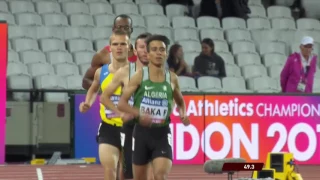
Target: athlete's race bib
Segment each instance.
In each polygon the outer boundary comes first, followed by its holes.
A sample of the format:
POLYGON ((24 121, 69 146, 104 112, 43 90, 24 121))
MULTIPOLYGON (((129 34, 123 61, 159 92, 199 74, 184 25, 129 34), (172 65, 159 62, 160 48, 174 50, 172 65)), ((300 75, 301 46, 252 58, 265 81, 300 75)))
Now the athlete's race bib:
POLYGON ((157 124, 161 124, 165 123, 165 121, 168 115, 168 100, 166 99, 158 99, 146 97, 143 97, 142 101, 140 105, 140 111, 142 114, 146 114, 151 116, 152 118, 152 123, 157 124))
MULTIPOLYGON (((118 115, 114 112, 107 108, 105 108, 105 113, 107 118, 109 119, 119 117, 119 115, 118 115)), ((110 98, 114 105, 117 106, 119 102, 120 98, 120 96, 114 95, 112 95, 111 98, 110 98)))

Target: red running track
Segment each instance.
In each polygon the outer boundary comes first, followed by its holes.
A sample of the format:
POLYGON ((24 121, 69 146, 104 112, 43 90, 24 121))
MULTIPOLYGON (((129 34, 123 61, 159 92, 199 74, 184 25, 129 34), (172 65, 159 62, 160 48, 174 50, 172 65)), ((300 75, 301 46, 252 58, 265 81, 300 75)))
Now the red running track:
MULTIPOLYGON (((0 166, 0 180, 102 180, 103 175, 103 171, 100 165, 96 165, 81 166, 77 165, 66 165, 54 166, 46 165, 42 166, 20 165, 9 165, 7 166, 0 166), (37 177, 37 169, 41 169, 42 179, 37 177)), ((169 176, 168 180, 226 180, 227 176, 223 174, 215 175, 211 175, 204 173, 202 166, 198 165, 175 165, 172 170, 169 176)), ((305 180, 319 180, 320 176, 319 169, 320 171, 320 166, 300 166, 299 170, 305 180)), ((238 174, 235 174, 234 178, 250 177, 251 173, 249 172, 242 172, 238 174)))

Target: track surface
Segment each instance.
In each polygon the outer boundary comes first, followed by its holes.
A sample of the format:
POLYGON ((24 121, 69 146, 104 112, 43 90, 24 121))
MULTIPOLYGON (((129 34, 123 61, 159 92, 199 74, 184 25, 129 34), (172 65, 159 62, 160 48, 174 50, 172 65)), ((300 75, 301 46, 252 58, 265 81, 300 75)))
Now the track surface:
MULTIPOLYGON (((41 166, 19 165, 11 165, 7 166, 0 166, 0 180, 103 180, 103 171, 100 165, 91 165, 83 167, 73 165, 63 166, 41 166), (43 179, 39 179, 37 175, 37 168, 41 168, 43 179)), ((203 172, 202 166, 198 165, 175 165, 172 170, 169 176, 169 180, 226 180, 227 175, 209 175, 203 172)), ((299 171, 304 179, 305 180, 320 180, 320 166, 299 166, 299 171)), ((249 172, 242 172, 238 174, 235 174, 234 178, 246 177, 250 177, 251 173, 249 172)))

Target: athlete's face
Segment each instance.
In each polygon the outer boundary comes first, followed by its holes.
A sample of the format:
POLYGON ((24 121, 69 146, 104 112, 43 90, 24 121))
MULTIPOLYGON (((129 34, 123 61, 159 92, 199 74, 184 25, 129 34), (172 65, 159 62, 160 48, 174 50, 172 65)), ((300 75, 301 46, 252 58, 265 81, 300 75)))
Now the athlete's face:
POLYGON ((119 61, 123 61, 127 60, 128 56, 129 44, 130 44, 129 39, 127 35, 113 35, 111 38, 110 48, 111 48, 112 55, 115 59, 119 61))
POLYGON ((117 18, 113 27, 113 31, 117 30, 121 30, 126 32, 126 33, 130 34, 132 33, 132 29, 130 19, 122 18, 117 18))
POLYGON ((154 40, 156 41, 151 41, 149 45, 149 52, 147 53, 147 57, 150 63, 151 63, 157 66, 161 66, 165 64, 167 58, 167 54, 166 45, 161 41, 160 41, 154 40))
POLYGON ((136 44, 135 50, 135 54, 142 63, 144 64, 148 63, 147 53, 146 42, 145 44, 145 39, 137 39, 136 44))

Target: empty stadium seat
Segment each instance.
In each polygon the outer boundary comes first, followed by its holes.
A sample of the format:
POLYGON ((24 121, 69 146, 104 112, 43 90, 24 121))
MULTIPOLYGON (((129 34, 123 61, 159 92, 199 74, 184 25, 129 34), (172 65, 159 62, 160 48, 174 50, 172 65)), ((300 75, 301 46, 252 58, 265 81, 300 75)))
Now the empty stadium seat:
POLYGON ((132 14, 131 16, 130 14, 130 16, 132 20, 132 25, 134 28, 137 27, 146 27, 145 22, 143 16, 139 15, 132 14))
POLYGON ((223 30, 219 29, 208 28, 206 29, 201 29, 200 32, 200 37, 202 41, 205 38, 209 38, 215 41, 215 40, 224 41, 225 41, 224 37, 224 33, 223 30))
POLYGON ((267 67, 277 65, 284 65, 286 61, 287 57, 288 56, 284 56, 286 55, 275 53, 277 54, 270 53, 269 54, 265 54, 262 59, 263 64, 267 67))
POLYGON ((123 14, 139 14, 139 11, 137 5, 132 3, 115 3, 114 6, 114 12, 116 15, 123 14))
POLYGON ((7 3, 4 1, 0 1, 0 12, 9 12, 9 9, 7 3))
POLYGON ((2 12, 0 12, 0 19, 1 21, 5 21, 9 24, 7 25, 14 25, 16 24, 14 16, 10 13, 2 12))
MULTIPOLYGON (((99 27, 97 28, 93 28, 92 31, 92 40, 102 39, 105 38, 109 38, 111 36, 112 32, 112 28, 103 27, 99 27)), ((136 31, 136 30, 137 29, 133 30, 136 31)))
POLYGON ((198 91, 198 89, 196 87, 196 83, 194 79, 190 77, 183 76, 179 76, 178 78, 180 87, 182 91, 198 91))
POLYGON ((71 53, 79 51, 93 51, 93 45, 91 41, 84 39, 72 39, 67 41, 67 47, 68 49, 71 53))
POLYGON ((106 47, 106 46, 109 42, 109 38, 104 38, 106 39, 99 39, 94 41, 94 46, 95 50, 99 51, 100 50, 106 47))
POLYGON ((13 50, 8 50, 8 63, 14 62, 15 63, 21 62, 20 61, 19 54, 13 50))
POLYGON ((69 27, 65 28, 64 34, 65 36, 65 40, 76 39, 80 38, 83 39, 91 40, 92 38, 92 32, 91 28, 87 28, 81 27, 83 28, 75 27, 69 27))
POLYGON ((242 74, 245 79, 251 79, 249 78, 260 77, 267 76, 267 72, 266 68, 262 65, 246 65, 248 66, 243 66, 241 69, 242 74))
POLYGON ((21 58, 21 62, 25 64, 36 63, 46 63, 46 59, 45 54, 38 50, 27 50, 29 51, 24 51, 19 53, 21 58))
POLYGON ((70 25, 76 27, 93 27, 95 26, 94 23, 92 16, 87 14, 73 14, 69 16, 70 21, 70 25))
POLYGON ((202 17, 198 17, 196 21, 197 21, 197 27, 200 29, 213 28, 217 29, 221 29, 221 27, 220 20, 217 18, 209 16, 200 16, 202 17))
MULTIPOLYGON (((66 81, 62 77, 54 75, 42 75, 44 76, 39 76, 35 78, 35 87, 38 89, 66 89, 67 87, 66 81)), ((45 93, 45 101, 50 102, 66 102, 68 101, 68 97, 66 93, 45 93)))
POLYGON ((79 90, 83 90, 82 85, 82 79, 83 79, 81 75, 74 75, 72 76, 68 76, 66 77, 67 87, 68 89, 79 90))
POLYGON ((159 2, 156 0, 135 0, 135 3, 138 4, 145 4, 143 3, 149 4, 154 3, 155 4, 159 2))
MULTIPOLYGON (((33 89, 32 79, 29 75, 25 75, 21 74, 22 75, 13 75, 8 77, 7 80, 8 88, 11 89, 33 89)), ((18 92, 20 93, 15 92, 14 94, 13 92, 13 100, 18 101, 26 101, 30 100, 30 93, 24 93, 18 92)))
POLYGON ((40 1, 36 2, 36 7, 37 11, 39 14, 56 13, 61 13, 61 8, 60 4, 54 1, 40 1))
POLYGON ((69 26, 67 17, 63 14, 57 13, 50 13, 46 14, 43 14, 42 17, 44 24, 44 25, 49 26, 60 26, 64 27, 69 26))
POLYGON ((280 77, 281 72, 283 68, 283 65, 272 65, 274 66, 270 66, 267 68, 269 77, 273 78, 277 78, 280 77))
POLYGON ((294 42, 301 42, 301 39, 305 36, 309 36, 313 37, 315 42, 317 42, 317 38, 316 40, 317 34, 318 32, 317 31, 307 30, 297 30, 294 35, 294 42))
POLYGON ((315 83, 313 85, 313 90, 319 90, 320 89, 320 85, 319 81, 320 83, 320 78, 315 78, 314 81, 315 83))
POLYGON ((222 26, 224 30, 235 29, 246 29, 246 24, 245 20, 241 18, 231 17, 226 17, 228 18, 223 18, 222 21, 222 26))
POLYGON ((36 39, 37 35, 36 37, 36 32, 34 27, 24 26, 9 26, 8 32, 9 39, 22 38, 27 38, 36 39))
POLYGON ((36 34, 37 32, 37 38, 40 39, 62 39, 60 40, 64 39, 64 29, 60 27, 44 26, 41 26, 37 27, 37 29, 36 34))
MULTIPOLYGON (((131 39, 134 39, 141 34, 147 32, 146 28, 142 27, 135 27, 134 30, 131 35, 131 39)), ((171 35, 169 36, 167 37, 169 38, 171 36, 173 36, 171 35)), ((164 29, 162 28, 157 28, 160 29, 164 29)), ((149 31, 148 31, 148 32, 152 33, 149 31)))
POLYGON ((183 16, 185 15, 186 7, 180 4, 167 4, 165 8, 167 17, 171 18, 170 19, 176 16, 183 16))
POLYGON ((273 79, 271 79, 271 78, 267 76, 262 76, 264 77, 255 77, 248 80, 247 79, 248 85, 248 89, 255 91, 270 89, 274 89, 273 90, 277 89, 276 86, 277 85, 273 83, 273 79))
POLYGON ((241 71, 239 67, 237 65, 233 64, 226 64, 225 67, 226 71, 226 75, 229 77, 241 77, 241 71))
POLYGON ((11 13, 15 14, 18 13, 25 13, 29 12, 31 13, 35 12, 34 4, 30 1, 18 0, 11 0, 7 3, 9 3, 9 8, 10 6, 11 13))
POLYGON ((62 76, 79 75, 79 70, 77 65, 72 63, 60 63, 58 64, 54 64, 54 69, 57 75, 62 76))
POLYGON ((194 40, 199 41, 198 33, 196 29, 190 28, 176 28, 178 29, 174 29, 174 37, 175 41, 190 40, 194 40))
POLYGON ((249 0, 248 3, 248 5, 261 6, 262 6, 261 0, 249 0))
POLYGON ((290 29, 294 30, 296 29, 296 25, 294 20, 293 19, 283 18, 276 18, 271 20, 272 28, 275 29, 290 29))
POLYGON ((148 27, 147 30, 147 32, 154 34, 158 34, 167 36, 169 39, 173 39, 173 36, 172 29, 167 27, 148 27))
POLYGON ((98 27, 112 27, 113 25, 114 18, 116 17, 115 15, 111 14, 97 14, 99 15, 94 15, 94 20, 97 28, 98 27))
POLYGON ((217 52, 219 56, 222 56, 220 57, 224 60, 225 64, 235 64, 235 61, 233 55, 230 53, 219 53, 217 52))
POLYGON ((189 68, 189 70, 191 70, 192 72, 194 63, 195 58, 200 54, 196 52, 185 52, 184 55, 184 59, 189 68))
POLYGON ((267 13, 269 18, 292 18, 291 12, 290 8, 283 6, 271 6, 267 8, 267 13))
POLYGON ((251 32, 252 37, 257 44, 258 45, 262 42, 270 42, 274 41, 278 42, 283 41, 281 42, 285 43, 284 34, 287 31, 278 30, 274 29, 270 30, 268 29, 264 29, 266 30, 255 30, 251 32))
POLYGON ((202 91, 206 90, 215 89, 222 89, 222 87, 220 79, 218 78, 213 77, 209 76, 202 76, 197 79, 198 85, 198 89, 202 91))
POLYGON ((248 53, 243 53, 239 54, 236 58, 236 64, 240 67, 246 66, 249 65, 260 65, 261 63, 261 59, 259 55, 258 54, 248 53))
POLYGON ((20 13, 15 15, 16 16, 16 20, 17 24, 21 25, 22 26, 40 26, 42 25, 42 21, 41 16, 35 13, 20 13))
POLYGON ((110 4, 123 3, 133 3, 133 0, 109 0, 110 4))
POLYGON ((68 2, 63 2, 62 5, 62 10, 66 15, 77 14, 88 14, 90 13, 89 8, 87 4, 80 1, 70 1, 68 2))
POLYGON ((47 52, 46 55, 47 61, 51 64, 68 63, 73 63, 73 60, 71 54, 65 51, 50 51, 52 52, 47 52))
POLYGON ((249 18, 247 21, 247 25, 249 30, 253 30, 266 29, 271 29, 271 25, 270 21, 266 18, 249 18))
POLYGON ((54 71, 54 70, 51 64, 43 63, 31 63, 33 64, 28 64, 28 68, 29 72, 33 77, 45 75, 51 75, 55 74, 54 71))
POLYGON ((140 14, 143 16, 158 15, 164 15, 164 10, 162 6, 158 4, 150 3, 142 3, 140 4, 139 5, 140 14))
POLYGON ((84 75, 89 68, 90 66, 91 68, 91 63, 87 63, 89 64, 80 64, 79 66, 80 74, 83 75, 84 75))
POLYGON ((264 7, 262 6, 250 6, 249 4, 249 8, 251 11, 251 13, 247 15, 250 17, 266 17, 266 11, 264 7))
POLYGON ((196 28, 196 26, 194 18, 185 16, 176 16, 172 18, 172 27, 175 28, 196 28))
POLYGON ((162 16, 155 15, 151 16, 147 16, 146 15, 145 20, 147 27, 171 27, 170 25, 170 21, 166 16, 162 16))
POLYGON ((201 52, 201 43, 200 45, 199 41, 185 40, 186 41, 181 41, 177 42, 183 47, 184 52, 199 52, 197 53, 201 52))
POLYGON ((33 39, 25 38, 17 38, 12 40, 12 45, 14 49, 18 52, 28 50, 38 50, 39 48, 37 41, 33 39))
POLYGON ((91 51, 81 51, 73 53, 73 58, 75 63, 78 65, 91 63, 91 61, 95 53, 91 51))
POLYGON ((65 51, 66 49, 65 42, 61 40, 57 39, 43 39, 39 40, 40 47, 43 52, 58 51, 65 51))
POLYGON ((232 29, 226 32, 226 38, 230 44, 231 43, 232 43, 236 41, 251 41, 251 35, 249 31, 248 30, 236 29, 232 29))
POLYGON ((222 79, 222 84, 223 90, 228 91, 241 91, 246 90, 246 86, 245 81, 242 77, 226 77, 222 79))
POLYGON ((214 48, 216 52, 225 52, 229 53, 229 47, 227 43, 228 42, 222 41, 218 41, 214 42, 214 48))
POLYGON ((88 4, 89 6, 90 13, 93 15, 102 14, 113 14, 113 10, 112 6, 108 3, 104 1, 102 2, 93 2, 88 4))
POLYGON ((320 24, 319 20, 308 18, 301 18, 296 21, 297 27, 298 29, 305 30, 320 30, 320 24))
POLYGON ((260 54, 262 55, 270 53, 277 53, 286 55, 286 47, 284 43, 280 42, 264 42, 260 43, 260 54))
POLYGON ((233 54, 246 53, 256 53, 256 51, 255 44, 251 42, 241 41, 237 41, 239 42, 234 42, 232 45, 232 50, 233 54))
POLYGON ((28 69, 26 65, 19 62, 15 63, 16 62, 9 62, 7 68, 7 76, 16 75, 29 75, 28 69))

